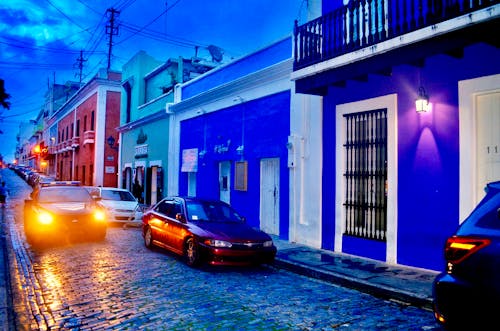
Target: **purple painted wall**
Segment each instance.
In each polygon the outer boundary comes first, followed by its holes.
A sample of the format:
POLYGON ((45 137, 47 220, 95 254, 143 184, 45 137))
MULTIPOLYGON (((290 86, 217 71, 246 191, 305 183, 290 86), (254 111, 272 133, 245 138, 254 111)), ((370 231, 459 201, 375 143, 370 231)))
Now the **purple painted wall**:
MULTIPOLYGON (((368 82, 348 81, 345 88, 330 87, 325 99, 324 128, 335 127, 334 105, 397 93, 398 193, 398 263, 437 270, 442 270, 444 263, 442 253, 445 239, 454 232, 459 223, 459 127, 458 104, 458 81, 478 77, 500 73, 500 50, 482 43, 465 48, 464 57, 459 59, 443 55, 435 56, 427 59, 423 68, 406 65, 394 67, 391 77, 371 75, 368 82), (427 113, 416 113, 414 102, 420 80, 425 88, 432 104, 432 110, 427 113)), ((344 248, 346 252, 384 260, 385 251, 372 242, 365 240, 346 238, 344 248)), ((333 215, 335 211, 335 170, 324 175, 323 215, 333 215)), ((335 169, 335 161, 332 155, 335 148, 335 130, 324 130, 324 169, 335 169)), ((323 228, 323 247, 330 250, 333 246, 334 232, 334 224, 329 224, 330 218, 325 218, 323 228)))

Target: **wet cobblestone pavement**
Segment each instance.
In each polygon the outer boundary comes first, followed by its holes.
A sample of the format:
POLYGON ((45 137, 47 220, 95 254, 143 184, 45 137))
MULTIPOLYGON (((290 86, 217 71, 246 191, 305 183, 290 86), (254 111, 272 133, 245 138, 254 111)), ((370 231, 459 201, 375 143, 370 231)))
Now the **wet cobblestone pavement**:
MULTIPOLYGON (((135 228, 110 227, 105 242, 86 242, 34 250, 25 243, 21 219, 10 218, 8 222, 8 232, 12 244, 11 267, 17 330, 439 330, 430 311, 377 298, 363 293, 299 275, 269 266, 250 268, 209 268, 193 269, 184 264, 182 260, 160 249, 150 250, 144 247, 140 230, 135 228)), ((17 213, 22 206, 21 200, 14 204, 17 213)))

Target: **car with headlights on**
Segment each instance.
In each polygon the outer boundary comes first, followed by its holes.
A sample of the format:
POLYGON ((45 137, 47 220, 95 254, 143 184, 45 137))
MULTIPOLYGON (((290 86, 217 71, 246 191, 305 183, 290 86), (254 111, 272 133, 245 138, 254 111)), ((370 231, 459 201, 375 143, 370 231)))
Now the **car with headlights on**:
POLYGON ((25 199, 24 208, 24 229, 28 242, 35 244, 49 241, 80 240, 102 240, 106 237, 107 227, 104 209, 97 204, 98 199, 93 198, 85 188, 74 183, 68 182, 55 182, 40 187, 32 192, 30 198, 25 199))
POLYGON ((142 223, 142 219, 144 207, 140 205, 137 199, 133 196, 131 192, 125 189, 109 187, 91 187, 87 186, 86 188, 92 196, 99 198, 98 204, 102 206, 106 213, 106 218, 109 223, 123 223, 124 225, 128 225, 140 227, 142 223))
POLYGON ((433 285, 433 300, 434 314, 438 322, 450 329, 462 330, 467 329, 489 329, 498 323, 497 315, 500 311, 500 181, 487 184, 486 195, 458 228, 454 234, 447 239, 444 249, 444 255, 446 262, 445 270, 435 278, 433 285))
POLYGON ((230 205, 220 201, 215 201, 192 197, 167 197, 152 206, 143 216, 142 233, 146 247, 158 246, 184 257, 185 262, 190 266, 197 266, 204 263, 211 265, 225 265, 232 266, 273 263, 277 250, 270 236, 262 231, 249 225, 244 217, 240 216, 230 205))

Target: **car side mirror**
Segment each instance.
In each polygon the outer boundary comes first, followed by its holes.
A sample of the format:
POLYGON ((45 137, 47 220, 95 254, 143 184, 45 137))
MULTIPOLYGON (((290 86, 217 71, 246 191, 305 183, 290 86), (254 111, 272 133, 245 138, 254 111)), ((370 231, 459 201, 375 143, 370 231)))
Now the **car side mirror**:
POLYGON ((176 220, 177 220, 183 223, 186 223, 186 219, 185 215, 181 213, 177 213, 176 216, 176 220))

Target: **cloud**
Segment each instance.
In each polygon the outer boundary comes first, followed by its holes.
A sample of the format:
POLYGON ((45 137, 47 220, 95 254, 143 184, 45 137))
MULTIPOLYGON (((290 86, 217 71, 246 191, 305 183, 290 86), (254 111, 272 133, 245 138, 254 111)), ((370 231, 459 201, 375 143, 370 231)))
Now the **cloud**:
POLYGON ((78 21, 86 16, 86 8, 77 6, 74 2, 61 1, 43 2, 45 4, 49 3, 54 5, 49 5, 41 6, 34 2, 5 0, 0 11, 0 34, 3 36, 22 40, 26 41, 32 39, 36 46, 45 46, 59 40, 68 40, 67 44, 71 45, 72 37, 86 29, 79 26, 78 21), (67 13, 71 13, 71 18, 67 13))

